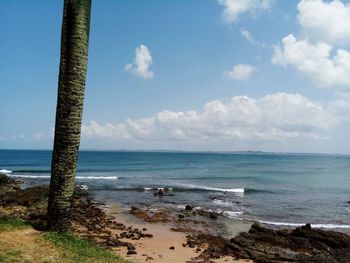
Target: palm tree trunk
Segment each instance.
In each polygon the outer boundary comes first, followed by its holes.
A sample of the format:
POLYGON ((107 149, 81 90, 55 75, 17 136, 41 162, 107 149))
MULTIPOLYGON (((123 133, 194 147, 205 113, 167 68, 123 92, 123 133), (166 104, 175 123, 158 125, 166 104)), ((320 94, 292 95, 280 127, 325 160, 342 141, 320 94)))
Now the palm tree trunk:
POLYGON ((91 0, 65 0, 61 37, 61 49, 60 66, 58 88, 58 96, 56 113, 55 134, 51 168, 51 176, 49 198, 47 220, 47 229, 61 232, 69 231, 71 225, 70 222, 72 199, 75 186, 75 179, 80 137, 83 108, 85 84, 88 56, 88 45, 90 24, 91 0))

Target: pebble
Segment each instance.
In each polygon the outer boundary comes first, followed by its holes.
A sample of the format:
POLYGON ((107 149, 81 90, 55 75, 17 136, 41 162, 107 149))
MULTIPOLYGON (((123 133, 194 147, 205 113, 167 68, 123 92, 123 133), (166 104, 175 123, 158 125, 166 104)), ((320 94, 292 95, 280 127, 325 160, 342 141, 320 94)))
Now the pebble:
POLYGON ((133 244, 129 243, 127 245, 127 249, 130 250, 135 250, 135 246, 133 244))
POLYGON ((193 208, 193 206, 191 205, 186 205, 185 208, 186 211, 191 211, 193 208))
POLYGON ((138 253, 134 250, 128 250, 127 255, 131 255, 136 254, 138 253))

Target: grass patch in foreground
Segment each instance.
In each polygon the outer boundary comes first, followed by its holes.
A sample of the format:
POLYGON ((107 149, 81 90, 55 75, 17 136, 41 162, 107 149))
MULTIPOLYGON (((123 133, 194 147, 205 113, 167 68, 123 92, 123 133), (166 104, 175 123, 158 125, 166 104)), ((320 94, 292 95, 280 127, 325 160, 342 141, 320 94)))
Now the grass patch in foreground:
POLYGON ((80 239, 76 234, 61 234, 52 232, 44 233, 33 229, 29 223, 18 219, 10 218, 0 218, 0 262, 9 263, 78 263, 132 263, 126 260, 106 249, 100 248, 97 244, 80 239))
POLYGON ((52 243, 55 247, 60 248, 63 254, 63 257, 67 259, 67 263, 68 262, 105 263, 113 262, 114 263, 132 263, 120 257, 105 249, 99 247, 95 244, 91 242, 80 239, 79 237, 75 235, 70 233, 63 234, 61 233, 49 232, 44 235, 44 238, 52 243))
POLYGON ((17 260, 21 256, 21 252, 19 251, 6 251, 4 252, 0 250, 0 262, 9 263, 14 263, 21 262, 17 260))
POLYGON ((11 218, 0 218, 0 231, 13 230, 26 228, 26 227, 30 226, 30 224, 26 222, 19 219, 11 218))

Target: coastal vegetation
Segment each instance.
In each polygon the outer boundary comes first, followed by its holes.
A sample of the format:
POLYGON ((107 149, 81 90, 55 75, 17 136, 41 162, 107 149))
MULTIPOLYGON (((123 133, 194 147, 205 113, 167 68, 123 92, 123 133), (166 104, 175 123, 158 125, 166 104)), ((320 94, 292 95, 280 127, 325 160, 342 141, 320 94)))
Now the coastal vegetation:
POLYGON ((24 221, 18 219, 2 218, 0 221, 0 262, 26 262, 34 263, 38 262, 53 263, 71 263, 75 262, 100 263, 131 263, 125 260, 113 253, 100 247, 94 243, 90 241, 83 240, 73 233, 41 232, 34 229, 31 225, 24 221))

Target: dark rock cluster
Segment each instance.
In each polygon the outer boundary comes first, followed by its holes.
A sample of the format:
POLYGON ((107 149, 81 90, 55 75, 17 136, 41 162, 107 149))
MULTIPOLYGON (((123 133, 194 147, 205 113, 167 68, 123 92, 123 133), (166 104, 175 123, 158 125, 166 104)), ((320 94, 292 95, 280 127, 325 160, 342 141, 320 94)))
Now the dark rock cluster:
POLYGON ((24 189, 20 189, 19 182, 12 179, 4 180, 4 175, 0 175, 1 178, 0 183, 0 216, 12 217, 16 217, 30 222, 37 225, 42 225, 43 228, 45 225, 48 195, 48 186, 37 186, 29 188, 24 189))
POLYGON ((210 262, 210 259, 220 258, 222 256, 232 256, 233 258, 248 259, 263 263, 274 262, 295 262, 334 263, 339 262, 346 263, 350 262, 350 236, 336 231, 325 231, 317 229, 313 229, 309 224, 292 230, 274 230, 266 228, 258 224, 254 224, 247 233, 242 233, 230 240, 220 237, 211 235, 201 234, 194 236, 187 236, 187 246, 192 248, 199 247, 205 247, 201 254, 192 262, 210 262))

